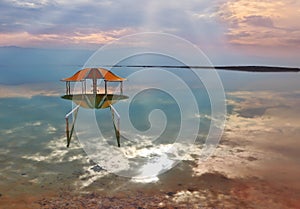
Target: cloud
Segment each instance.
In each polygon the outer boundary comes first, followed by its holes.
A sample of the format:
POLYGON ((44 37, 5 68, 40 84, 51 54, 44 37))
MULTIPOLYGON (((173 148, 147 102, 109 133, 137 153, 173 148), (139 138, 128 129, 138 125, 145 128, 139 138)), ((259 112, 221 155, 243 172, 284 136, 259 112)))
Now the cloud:
POLYGON ((229 101, 233 107, 232 113, 228 115, 223 137, 213 156, 209 159, 193 168, 194 175, 199 176, 207 172, 217 172, 222 173, 231 178, 256 177, 267 180, 273 183, 280 182, 290 186, 299 186, 296 173, 299 173, 300 167, 297 165, 299 157, 299 143, 298 136, 300 131, 299 124, 300 120, 298 116, 299 110, 300 98, 296 96, 299 95, 299 91, 278 92, 274 91, 234 91, 228 93, 229 101), (254 117, 243 116, 241 113, 248 113, 252 109, 267 108, 262 114, 258 114, 254 117), (282 169, 286 172, 281 173, 282 169))
POLYGON ((251 25, 261 27, 267 27, 272 28, 274 27, 273 22, 271 18, 257 15, 251 15, 253 16, 248 16, 244 18, 244 22, 251 25))
POLYGON ((124 29, 108 31, 86 33, 76 32, 68 34, 54 34, 56 33, 50 34, 31 34, 27 32, 21 32, 5 34, 0 34, 0 45, 6 45, 29 46, 44 46, 52 48, 55 47, 60 47, 79 44, 88 48, 91 47, 99 47, 99 46, 115 40, 119 37, 127 34, 131 32, 131 29, 124 29))
POLYGON ((59 96, 60 94, 60 89, 56 89, 48 85, 42 84, 33 85, 35 84, 28 85, 30 84, 26 85, 25 84, 23 85, 16 86, 4 85, 0 85, 0 98, 15 98, 17 97, 30 98, 34 96, 40 95, 47 96, 59 96))
POLYGON ((11 1, 13 2, 5 1, 0 3, 1 25, 1 32, 5 33, 10 32, 27 32, 33 34, 38 34, 47 33, 56 34, 78 32, 84 33, 84 31, 93 32, 116 30, 138 25, 142 21, 140 17, 142 13, 135 7, 128 7, 128 1, 118 2, 114 1, 58 1, 54 2, 42 1, 11 1))
POLYGON ((208 38, 215 39, 219 29, 212 20, 215 16, 210 14, 215 8, 209 0, 203 1, 190 0, 182 2, 168 2, 156 0, 141 2, 137 0, 118 0, 114 1, 108 0, 100 1, 92 0, 88 1, 82 0, 77 0, 73 1, 63 0, 50 1, 46 0, 41 1, 33 0, 0 1, 0 34, 2 38, 1 45, 19 45, 24 46, 35 45, 42 45, 44 40, 46 45, 61 44, 65 43, 77 45, 83 43, 106 43, 116 38, 130 33, 150 31, 160 32, 167 32, 181 36, 195 43, 199 40, 203 40, 208 38))
POLYGON ((254 51, 255 57, 259 53, 264 56, 270 55, 265 50, 271 51, 270 56, 280 53, 284 54, 287 59, 295 60, 295 51, 300 49, 300 27, 298 23, 300 2, 292 0, 281 1, 255 0, 250 2, 245 0, 216 0, 212 1, 206 0, 201 1, 191 0, 176 2, 154 0, 150 1, 128 0, 105 0, 101 1, 91 0, 58 0, 54 1, 44 0, 40 1, 34 0, 19 0, 9 1, 0 1, 0 46, 14 45, 28 47, 60 48, 65 47, 86 48, 95 49, 102 45, 106 44, 123 36, 141 32, 161 32, 174 34, 188 40, 199 47, 213 59, 229 61, 224 54, 236 62, 240 57, 240 50, 237 56, 231 47, 241 46, 254 51))
POLYGON ((25 8, 34 9, 41 8, 51 3, 49 2, 51 1, 45 0, 20 0, 22 1, 18 0, 14 0, 10 1, 6 1, 7 3, 11 3, 13 6, 21 8, 25 8))
POLYGON ((230 43, 236 45, 263 47, 268 47, 272 48, 277 47, 281 47, 299 50, 300 46, 292 43, 300 41, 300 26, 298 22, 300 15, 299 11, 300 1, 288 0, 283 1, 279 0, 272 1, 266 0, 256 0, 252 1, 242 0, 230 0, 220 5, 218 14, 221 21, 226 24, 227 28, 226 35, 230 43))

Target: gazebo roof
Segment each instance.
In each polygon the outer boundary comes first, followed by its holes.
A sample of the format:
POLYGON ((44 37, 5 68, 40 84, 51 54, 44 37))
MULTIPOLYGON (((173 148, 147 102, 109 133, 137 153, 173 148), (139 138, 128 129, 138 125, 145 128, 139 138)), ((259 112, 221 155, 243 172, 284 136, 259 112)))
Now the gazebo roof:
POLYGON ((72 76, 68 78, 62 80, 62 81, 71 82, 75 82, 82 81, 88 79, 103 79, 110 82, 117 82, 124 81, 125 79, 118 76, 106 69, 102 68, 86 68, 79 71, 72 76))

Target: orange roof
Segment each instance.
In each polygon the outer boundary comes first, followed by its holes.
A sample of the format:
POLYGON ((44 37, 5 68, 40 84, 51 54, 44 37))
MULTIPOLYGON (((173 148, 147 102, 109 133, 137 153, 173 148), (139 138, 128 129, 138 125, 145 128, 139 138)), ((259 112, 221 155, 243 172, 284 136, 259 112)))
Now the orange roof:
POLYGON ((120 77, 109 71, 103 68, 86 68, 84 69, 79 71, 72 76, 68 78, 61 80, 63 81, 67 81, 72 82, 81 81, 87 79, 104 79, 104 80, 112 82, 117 81, 124 81, 125 79, 120 77))

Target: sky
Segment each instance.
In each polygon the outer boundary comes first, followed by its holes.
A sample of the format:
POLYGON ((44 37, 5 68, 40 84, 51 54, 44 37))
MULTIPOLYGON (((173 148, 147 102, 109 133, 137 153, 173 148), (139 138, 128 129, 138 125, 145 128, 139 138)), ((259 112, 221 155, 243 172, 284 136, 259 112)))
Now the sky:
POLYGON ((196 45, 208 55, 214 62, 222 64, 262 64, 292 66, 300 66, 299 56, 300 48, 300 0, 187 0, 183 1, 139 0, 31 0, 0 0, 0 46, 14 46, 40 48, 63 48, 90 49, 94 50, 124 36, 142 32, 161 32, 173 34, 185 39, 196 45))

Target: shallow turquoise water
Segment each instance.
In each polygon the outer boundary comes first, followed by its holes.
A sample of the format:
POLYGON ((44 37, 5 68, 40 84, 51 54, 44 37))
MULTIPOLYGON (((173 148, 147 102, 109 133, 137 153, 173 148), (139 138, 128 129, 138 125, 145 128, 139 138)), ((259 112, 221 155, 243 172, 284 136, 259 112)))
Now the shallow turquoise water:
MULTIPOLYGON (((28 185, 14 185, 17 181, 26 182, 35 188, 43 186, 56 188, 62 186, 55 183, 58 177, 65 183, 69 182, 76 183, 83 174, 95 175, 94 170, 95 164, 89 160, 75 137, 72 139, 71 148, 66 149, 65 124, 64 116, 72 109, 72 102, 60 98, 64 93, 64 86, 59 82, 60 78, 66 77, 76 71, 74 66, 44 66, 43 69, 28 65, 23 68, 24 72, 15 78, 18 68, 8 71, 6 66, 1 66, 0 70, 6 74, 1 81, 8 89, 22 84, 24 88, 31 89, 31 84, 41 85, 41 90, 54 89, 54 96, 42 96, 37 92, 31 97, 1 96, 0 101, 0 157, 1 165, 0 172, 2 179, 0 188, 12 194, 17 191, 21 193, 28 185)), ((164 112, 168 122, 165 130, 156 143, 163 144, 173 143, 180 128, 180 121, 183 116, 179 114, 179 107, 172 97, 164 92, 153 89, 144 91, 134 97, 129 112, 131 117, 131 121, 137 130, 146 131, 151 125, 148 119, 149 113, 155 109, 160 109, 164 112)), ((247 91, 275 91, 292 92, 295 97, 299 97, 299 73, 250 73, 223 71, 218 71, 226 92, 247 91)), ((209 96, 201 83, 196 83, 191 79, 190 86, 198 104, 201 121, 197 139, 197 143, 203 143, 209 128, 210 120, 207 116, 211 113, 209 96)), ((99 129, 103 132, 108 144, 112 146, 116 145, 113 126, 109 109, 96 110, 99 129)), ((126 76, 125 69, 115 69, 116 74, 119 70, 120 74, 126 76)), ((227 107, 228 114, 231 114, 233 106, 229 103, 227 107)), ((124 146, 135 146, 121 139, 124 146)), ((171 71, 181 75, 180 69, 171 69, 171 71)), ((122 108, 123 102, 115 104, 115 108, 122 108)), ((128 93, 125 82, 124 94, 128 93)), ((129 74, 134 72, 133 68, 128 70, 129 74)), ((183 91, 179 94, 184 98, 185 92, 183 91)), ((236 98, 227 95, 231 100, 236 98)), ((188 75, 184 80, 190 80, 188 75)), ((5 192, 0 189, 1 194, 5 192)))

